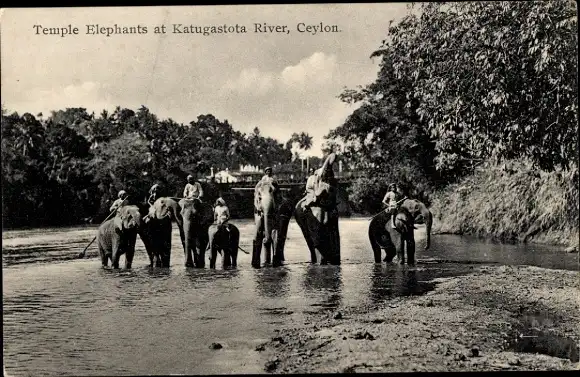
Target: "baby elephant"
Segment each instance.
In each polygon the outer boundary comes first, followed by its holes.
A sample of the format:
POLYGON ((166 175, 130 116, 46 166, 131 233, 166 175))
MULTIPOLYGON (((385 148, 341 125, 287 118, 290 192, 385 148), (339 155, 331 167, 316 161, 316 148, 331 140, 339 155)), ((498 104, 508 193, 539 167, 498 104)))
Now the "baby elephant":
POLYGON ((106 221, 99 227, 97 235, 97 243, 103 267, 107 267, 109 259, 111 259, 113 268, 118 270, 120 256, 125 253, 125 268, 130 270, 134 254, 137 234, 138 230, 141 226, 141 217, 138 207, 133 205, 125 205, 118 209, 114 218, 106 221))
POLYGON ((235 225, 231 224, 220 226, 214 224, 209 227, 208 234, 209 240, 207 250, 211 252, 210 257, 210 268, 215 269, 216 265, 217 253, 223 251, 223 256, 222 261, 224 269, 229 268, 237 268, 237 259, 240 235, 239 230, 235 225))

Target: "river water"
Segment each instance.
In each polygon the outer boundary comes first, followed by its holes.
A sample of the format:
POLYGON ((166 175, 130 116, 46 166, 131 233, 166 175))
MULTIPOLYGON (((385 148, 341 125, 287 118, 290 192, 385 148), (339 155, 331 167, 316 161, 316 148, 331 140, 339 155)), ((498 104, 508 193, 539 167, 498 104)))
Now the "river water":
MULTIPOLYGON (((10 375, 125 375, 262 373, 265 361, 256 347, 274 336, 278 327, 304 323, 310 313, 325 315, 342 307, 369 307, 398 296, 421 294, 434 288, 433 278, 471 273, 474 263, 524 264, 549 268, 574 270, 578 268, 576 256, 564 253, 561 247, 497 244, 468 237, 433 235, 431 251, 422 251, 424 228, 417 230, 418 243, 417 268, 375 265, 367 235, 368 220, 363 219, 341 219, 342 266, 311 266, 305 242, 295 221, 290 223, 283 267, 255 270, 250 267, 250 255, 239 253, 237 270, 221 271, 219 256, 217 270, 186 269, 177 229, 173 231, 172 266, 168 269, 150 269, 144 247, 139 239, 132 271, 102 270, 94 243, 89 249, 89 258, 82 260, 73 259, 95 235, 95 227, 8 231, 3 233, 3 341, 5 370, 10 375), (220 343, 223 349, 211 349, 212 343, 220 343)), ((253 226, 249 220, 233 221, 240 228, 242 248, 250 252, 253 226)))

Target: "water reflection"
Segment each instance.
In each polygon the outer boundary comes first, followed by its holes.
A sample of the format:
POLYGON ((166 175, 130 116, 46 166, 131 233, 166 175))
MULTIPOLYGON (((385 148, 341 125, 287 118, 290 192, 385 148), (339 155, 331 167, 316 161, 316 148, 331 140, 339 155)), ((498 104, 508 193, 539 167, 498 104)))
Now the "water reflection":
POLYGON ((304 274, 304 278, 302 283, 305 293, 311 296, 319 297, 318 302, 314 303, 310 306, 331 309, 338 307, 342 302, 343 285, 342 278, 342 266, 328 265, 323 266, 317 265, 308 265, 304 274))
MULTIPOLYGON (((154 374, 261 373, 265 360, 251 360, 262 356, 253 351, 256 346, 273 335, 275 329, 307 320, 307 313, 378 304, 401 295, 421 294, 434 288, 433 278, 471 273, 469 261, 529 264, 559 268, 576 267, 576 256, 554 250, 485 243, 478 240, 454 236, 433 236, 431 251, 418 250, 417 268, 395 265, 374 264, 366 233, 368 221, 344 220, 341 224, 343 264, 339 266, 310 265, 308 252, 300 230, 294 222, 290 223, 285 267, 255 270, 250 267, 250 255, 240 254, 238 270, 185 269, 183 265, 183 253, 174 252, 171 268, 150 268, 147 255, 139 241, 132 271, 101 269, 99 258, 47 264, 34 263, 18 264, 18 255, 25 254, 26 247, 62 245, 64 240, 78 243, 73 247, 61 249, 62 256, 76 255, 94 235, 95 230, 59 230, 47 233, 13 232, 7 240, 12 249, 3 249, 3 259, 15 265, 3 269, 3 321, 6 370, 11 375, 154 374), (220 352, 208 349, 212 341, 225 344, 220 352)), ((240 222, 241 245, 251 244, 253 224, 240 222)), ((58 250, 50 247, 47 255, 35 250, 33 261, 55 260, 58 250)), ((177 251, 180 246, 179 234, 174 227, 173 244, 177 251)))
POLYGON ((262 268, 258 270, 255 270, 255 274, 256 290, 259 295, 268 298, 283 298, 288 296, 290 292, 290 275, 291 273, 288 267, 283 266, 279 268, 262 268))

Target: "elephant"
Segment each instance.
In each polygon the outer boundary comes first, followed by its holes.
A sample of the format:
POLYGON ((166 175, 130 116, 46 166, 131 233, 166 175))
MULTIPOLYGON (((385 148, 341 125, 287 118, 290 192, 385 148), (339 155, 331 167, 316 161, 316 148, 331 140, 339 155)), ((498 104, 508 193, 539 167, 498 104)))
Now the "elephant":
POLYGON ((185 263, 185 267, 205 268, 205 252, 209 241, 208 234, 209 227, 213 222, 213 208, 209 203, 205 203, 197 199, 181 199, 179 205, 181 208, 181 216, 183 220, 184 243, 185 263))
POLYGON ((237 266, 237 259, 240 235, 239 230, 235 225, 229 224, 222 226, 218 226, 217 224, 213 224, 209 227, 208 234, 208 241, 209 239, 207 250, 210 251, 210 268, 215 270, 216 261, 218 251, 222 256, 223 270, 229 267, 236 268, 237 266))
POLYGON ((401 203, 400 207, 406 209, 410 213, 413 218, 416 224, 418 220, 421 216, 426 226, 426 244, 424 249, 427 250, 430 248, 430 242, 431 232, 433 221, 433 216, 425 204, 415 199, 406 199, 401 203))
POLYGON ((333 166, 336 156, 333 152, 325 160, 321 168, 315 172, 315 180, 313 192, 309 193, 296 204, 295 211, 295 215, 296 221, 302 231, 311 255, 311 263, 317 263, 317 253, 321 256, 320 264, 329 264, 340 265, 340 239, 338 223, 337 196, 337 182, 334 177, 333 166))
POLYGON ((407 255, 407 261, 408 265, 415 265, 414 219, 411 213, 404 207, 400 207, 395 217, 395 229, 391 224, 391 215, 383 211, 374 217, 370 222, 368 232, 369 238, 374 255, 375 263, 381 263, 381 250, 385 248, 386 254, 384 261, 388 263, 393 261, 396 254, 399 258, 400 265, 405 263, 405 248, 407 255))
POLYGON ((172 220, 176 221, 179 231, 182 245, 184 245, 184 238, 183 221, 179 204, 174 199, 167 197, 160 197, 149 207, 148 213, 144 218, 143 224, 140 229, 139 234, 144 244, 150 260, 150 266, 163 267, 170 267, 172 226, 172 220))
POLYGON ((111 260, 113 269, 118 269, 120 256, 125 254, 125 268, 130 270, 135 252, 135 247, 138 230, 142 223, 141 215, 137 206, 131 205, 125 205, 118 208, 114 217, 104 222, 99 226, 96 239, 99 253, 103 267, 107 267, 109 259, 111 260))
MULTIPOLYGON (((266 254, 266 264, 271 264, 272 245, 277 237, 276 232, 276 200, 275 195, 276 187, 271 181, 260 181, 255 188, 254 208, 255 230, 253 242, 253 249, 251 266, 255 268, 260 268, 261 262, 261 256, 262 248, 265 248, 266 254), (257 199, 259 194, 260 200, 257 199)), ((275 255, 274 258, 278 263, 281 259, 279 255, 275 255)), ((275 244, 274 251, 277 251, 275 244)))

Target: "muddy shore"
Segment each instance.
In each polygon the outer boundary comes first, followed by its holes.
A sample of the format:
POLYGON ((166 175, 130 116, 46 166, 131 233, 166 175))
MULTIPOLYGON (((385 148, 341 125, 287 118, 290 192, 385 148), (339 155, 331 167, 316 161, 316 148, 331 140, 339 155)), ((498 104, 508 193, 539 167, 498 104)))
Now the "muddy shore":
MULTIPOLYGON (((269 360, 264 367, 265 371, 273 373, 397 372, 428 371, 551 370, 579 370, 580 318, 580 276, 578 271, 553 270, 533 267, 491 266, 473 266, 473 273, 465 276, 435 279, 435 290, 422 295, 398 298, 373 307, 352 308, 338 312, 330 310, 311 315, 305 322, 278 331, 278 335, 258 348, 269 360)), ((415 268, 430 268, 420 264, 415 268)), ((398 266, 387 266, 395 268, 409 268, 398 266)))

